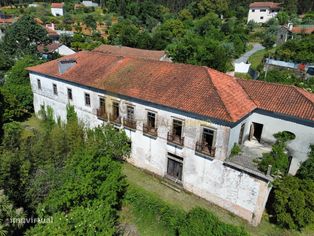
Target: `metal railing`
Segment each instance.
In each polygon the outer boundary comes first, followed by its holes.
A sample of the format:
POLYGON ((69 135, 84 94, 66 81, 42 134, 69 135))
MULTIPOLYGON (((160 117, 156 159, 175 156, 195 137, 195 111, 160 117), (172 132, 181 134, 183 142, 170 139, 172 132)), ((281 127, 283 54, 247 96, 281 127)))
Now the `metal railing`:
POLYGON ((117 115, 110 114, 109 116, 109 120, 111 123, 118 124, 120 125, 121 123, 121 117, 119 116, 115 116, 117 115))
POLYGON ((172 134, 168 132, 167 139, 168 142, 181 146, 185 145, 184 144, 184 137, 181 137, 177 135, 172 134))
POLYGON ((123 124, 124 126, 135 130, 137 125, 136 121, 134 119, 130 119, 126 118, 127 119, 123 119, 123 124))
POLYGON ((215 157, 215 152, 216 148, 214 147, 212 147, 208 145, 203 142, 197 142, 196 144, 195 151, 199 153, 207 155, 213 157, 215 157))
POLYGON ((157 128, 152 127, 147 124, 143 124, 143 133, 153 136, 157 137, 157 128))
POLYGON ((108 120, 108 116, 105 108, 101 108, 97 109, 97 118, 101 120, 107 121, 108 120))

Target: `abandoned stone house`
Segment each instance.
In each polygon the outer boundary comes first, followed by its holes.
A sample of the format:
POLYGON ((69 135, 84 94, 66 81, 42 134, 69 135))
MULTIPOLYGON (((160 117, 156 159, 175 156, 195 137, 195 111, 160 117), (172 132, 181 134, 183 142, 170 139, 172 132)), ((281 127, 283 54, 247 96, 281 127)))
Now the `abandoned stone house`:
POLYGON ((144 58, 147 51, 137 52, 141 55, 124 56, 95 50, 90 52, 81 52, 39 65, 28 68, 34 99, 35 112, 39 111, 42 105, 53 107, 55 116, 65 121, 67 103, 74 106, 80 120, 92 127, 106 123, 110 123, 119 129, 123 129, 131 140, 131 157, 127 160, 134 165, 174 181, 193 193, 230 211, 256 225, 260 222, 270 189, 271 177, 227 161, 234 143, 242 144, 248 140, 261 143, 274 142, 273 134, 283 130, 294 133, 296 137, 289 145, 292 158, 289 172, 294 174, 302 161, 306 159, 310 143, 314 143, 314 95, 296 87, 256 81, 242 80, 206 67, 160 61, 158 58, 144 58))

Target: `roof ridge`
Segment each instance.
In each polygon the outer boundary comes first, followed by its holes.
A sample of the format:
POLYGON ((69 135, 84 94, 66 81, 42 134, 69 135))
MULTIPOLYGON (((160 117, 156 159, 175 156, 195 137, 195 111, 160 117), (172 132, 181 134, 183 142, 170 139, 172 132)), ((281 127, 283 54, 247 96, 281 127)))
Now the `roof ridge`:
POLYGON ((309 93, 309 92, 302 88, 298 87, 294 87, 295 90, 303 96, 306 100, 312 104, 313 104, 313 100, 312 102, 311 99, 302 92, 308 93, 309 93))
POLYGON ((231 113, 225 104, 222 98, 218 88, 217 87, 213 81, 213 80, 209 72, 209 70, 210 68, 206 66, 203 66, 203 67, 208 75, 210 79, 211 83, 212 83, 219 98, 223 105, 223 106, 227 113, 229 117, 233 122, 234 120, 234 119, 231 114, 231 113))

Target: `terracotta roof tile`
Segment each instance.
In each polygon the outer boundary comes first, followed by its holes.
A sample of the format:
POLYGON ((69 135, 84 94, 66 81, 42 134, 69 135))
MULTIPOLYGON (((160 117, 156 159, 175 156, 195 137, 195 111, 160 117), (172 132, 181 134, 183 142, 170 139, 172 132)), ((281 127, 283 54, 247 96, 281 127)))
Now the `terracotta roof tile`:
POLYGON ((314 32, 314 25, 310 26, 305 26, 299 25, 301 26, 294 26, 291 30, 292 33, 296 33, 299 34, 303 33, 306 34, 310 34, 314 32))
POLYGON ((51 3, 51 8, 63 8, 64 4, 65 3, 51 3))
POLYGON ((235 122, 251 112, 256 108, 259 108, 284 114, 298 117, 303 119, 314 120, 313 95, 292 86, 286 86, 255 81, 247 81, 235 78, 206 67, 149 60, 127 57, 109 55, 95 51, 93 52, 80 52, 63 58, 68 59, 72 58, 76 59, 77 64, 61 75, 58 70, 58 60, 51 61, 40 65, 28 68, 31 71, 43 74, 122 95, 189 112, 196 114, 229 122, 235 122))
POLYGON ((314 119, 314 94, 293 86, 271 83, 260 81, 250 81, 238 79, 238 81, 252 100, 254 101, 258 108, 268 111, 274 112, 313 121, 314 119))
POLYGON ((165 51, 149 50, 140 49, 127 47, 123 46, 103 45, 102 45, 92 51, 95 51, 100 52, 111 55, 121 56, 139 58, 145 59, 160 60, 166 54, 165 51))
POLYGON ((278 9, 282 7, 280 7, 281 3, 269 2, 254 2, 250 4, 249 7, 252 8, 259 8, 266 7, 264 8, 278 9))
POLYGON ((38 52, 43 53, 52 53, 62 45, 61 43, 54 43, 56 42, 45 45, 43 44, 37 46, 37 48, 38 52))

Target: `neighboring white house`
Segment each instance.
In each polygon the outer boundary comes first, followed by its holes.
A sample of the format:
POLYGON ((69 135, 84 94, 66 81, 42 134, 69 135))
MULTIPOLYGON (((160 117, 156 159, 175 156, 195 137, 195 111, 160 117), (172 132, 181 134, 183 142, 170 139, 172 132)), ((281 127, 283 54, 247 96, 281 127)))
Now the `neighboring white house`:
POLYGON ((82 5, 84 5, 86 7, 98 7, 98 4, 91 1, 82 1, 82 5))
POLYGON ((54 53, 58 53, 59 55, 64 56, 71 55, 75 53, 75 51, 74 51, 70 48, 65 45, 64 45, 60 43, 54 42, 47 45, 38 45, 37 48, 38 52, 40 52, 44 58, 50 58, 54 53))
POLYGON ((37 114, 43 106, 53 107, 55 119, 59 117, 66 122, 66 104, 73 104, 80 120, 91 127, 109 123, 124 131, 131 140, 131 156, 127 161, 136 166, 147 170, 181 185, 187 190, 234 213, 255 225, 260 222, 271 187, 271 177, 262 173, 258 173, 241 166, 232 165, 227 160, 235 143, 241 144, 246 140, 256 140, 261 143, 266 142, 275 142, 273 134, 283 130, 295 133, 296 139, 288 144, 293 157, 289 173, 295 174, 301 162, 306 159, 310 144, 314 142, 314 95, 297 87, 251 80, 249 81, 236 78, 206 67, 160 61, 159 57, 154 59, 147 50, 147 59, 142 52, 139 57, 119 55, 101 51, 85 51, 29 68, 30 80, 34 97, 34 109, 37 114))
POLYGON ((64 3, 51 3, 51 14, 54 16, 62 16, 64 15, 63 6, 64 8, 64 3))
POLYGON ((254 2, 250 4, 249 8, 248 18, 248 22, 253 21, 256 23, 264 23, 273 18, 276 16, 281 7, 280 8, 280 3, 268 2, 254 2))

